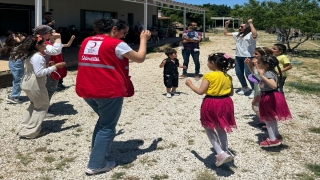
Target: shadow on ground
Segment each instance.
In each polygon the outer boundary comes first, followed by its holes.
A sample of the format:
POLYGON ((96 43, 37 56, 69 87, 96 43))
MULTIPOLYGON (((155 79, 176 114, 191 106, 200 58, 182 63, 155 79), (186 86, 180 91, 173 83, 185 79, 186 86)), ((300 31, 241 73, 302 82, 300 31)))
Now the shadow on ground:
POLYGON ((78 113, 78 111, 74 109, 72 104, 66 104, 70 101, 59 101, 61 102, 54 103, 51 105, 48 112, 53 114, 56 115, 74 115, 78 113))
MULTIPOLYGON (((196 158, 202 162, 203 162, 206 167, 215 171, 218 176, 228 177, 235 173, 230 167, 232 167, 236 168, 238 167, 234 164, 234 160, 228 163, 222 165, 218 167, 215 166, 216 159, 215 154, 216 154, 213 149, 210 149, 214 152, 205 158, 201 157, 196 151, 192 150, 191 152, 196 158)), ((231 150, 231 151, 235 156, 235 152, 231 150)))
POLYGON ((78 124, 73 125, 65 127, 62 128, 63 124, 67 121, 67 119, 63 119, 61 120, 47 120, 43 121, 42 126, 42 136, 47 135, 51 133, 55 133, 60 132, 74 128, 81 126, 78 124))
MULTIPOLYGON (((156 150, 159 142, 162 141, 162 138, 157 138, 152 142, 148 148, 144 149, 140 149, 139 147, 144 144, 144 141, 140 139, 133 139, 126 141, 114 141, 111 146, 110 149, 110 157, 114 157, 114 159, 117 163, 117 165, 122 165, 129 164, 135 161, 139 155, 141 155, 156 150)), ((120 131, 116 134, 118 135, 123 133, 124 132, 120 131)), ((152 161, 152 159, 148 159, 145 161, 152 161)))

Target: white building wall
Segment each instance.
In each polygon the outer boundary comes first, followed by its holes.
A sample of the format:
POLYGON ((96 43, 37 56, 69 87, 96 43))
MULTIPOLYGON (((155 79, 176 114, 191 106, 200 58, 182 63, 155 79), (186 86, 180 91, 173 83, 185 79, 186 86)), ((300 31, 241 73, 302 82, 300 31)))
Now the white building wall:
MULTIPOLYGON (((77 29, 80 29, 80 9, 87 10, 103 11, 116 12, 118 16, 117 18, 127 21, 127 13, 134 13, 134 25, 139 21, 144 22, 144 4, 128 2, 124 1, 116 0, 49 0, 49 9, 52 9, 53 19, 56 21, 55 28, 62 27, 68 27, 71 25, 75 25, 77 29)), ((34 5, 36 0, 0 0, 0 3, 16 4, 27 5, 34 5)), ((152 27, 152 15, 157 15, 157 7, 153 6, 148 6, 148 28, 152 27)), ((43 0, 43 12, 45 12, 45 0, 43 0)))

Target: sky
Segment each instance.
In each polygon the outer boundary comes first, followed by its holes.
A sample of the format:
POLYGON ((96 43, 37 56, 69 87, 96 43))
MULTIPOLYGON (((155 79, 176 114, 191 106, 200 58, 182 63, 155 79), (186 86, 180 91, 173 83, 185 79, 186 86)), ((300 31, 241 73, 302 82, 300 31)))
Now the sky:
POLYGON ((249 1, 247 0, 175 0, 173 1, 180 2, 190 4, 199 5, 211 3, 210 4, 222 5, 224 4, 228 6, 233 7, 233 5, 237 4, 242 5, 247 2, 249 1))

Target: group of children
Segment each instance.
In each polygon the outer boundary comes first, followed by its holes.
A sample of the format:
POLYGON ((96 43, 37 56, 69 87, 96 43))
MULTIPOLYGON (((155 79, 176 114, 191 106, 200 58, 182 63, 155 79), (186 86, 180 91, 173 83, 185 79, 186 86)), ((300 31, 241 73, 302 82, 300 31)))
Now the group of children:
MULTIPOLYGON (((236 128, 236 124, 234 116, 234 106, 231 97, 234 92, 232 80, 231 76, 227 74, 227 71, 234 67, 234 61, 229 54, 221 53, 215 53, 208 56, 207 66, 211 71, 203 75, 200 87, 196 87, 189 78, 185 83, 191 90, 200 95, 206 94, 202 103, 200 113, 200 120, 202 125, 205 129, 206 133, 216 152, 216 165, 217 167, 225 163, 232 161, 234 157, 228 149, 228 144, 227 133, 232 132, 232 128, 236 128)), ((282 137, 278 129, 278 121, 283 121, 292 119, 292 117, 283 93, 283 86, 286 79, 286 71, 292 68, 289 59, 284 55, 286 48, 283 44, 275 44, 271 49, 264 47, 259 47, 255 49, 252 61, 249 58, 245 61, 249 68, 252 74, 247 79, 256 84, 254 86, 255 96, 252 101, 252 107, 254 111, 260 119, 265 124, 269 137, 260 142, 260 147, 272 147, 281 145, 282 137)), ((168 57, 160 63, 160 68, 164 68, 163 75, 167 93, 166 95, 169 99, 173 95, 179 95, 176 90, 178 86, 178 68, 186 68, 178 63, 177 52, 173 49, 167 49, 165 53, 168 57)))

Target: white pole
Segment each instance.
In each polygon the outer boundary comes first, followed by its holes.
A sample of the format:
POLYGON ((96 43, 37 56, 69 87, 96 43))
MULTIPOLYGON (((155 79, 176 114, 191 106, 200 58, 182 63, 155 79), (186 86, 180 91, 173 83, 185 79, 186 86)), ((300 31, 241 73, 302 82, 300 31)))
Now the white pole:
POLYGON ((183 31, 186 30, 186 7, 184 7, 183 16, 183 31))
POLYGON ((42 24, 42 0, 35 0, 35 27, 36 27, 42 24))
POLYGON ((234 18, 233 20, 233 30, 234 28, 234 18))
POLYGON ((225 27, 224 16, 223 18, 223 29, 225 27))
POLYGON ((205 24, 206 26, 205 22, 206 22, 205 16, 205 12, 204 10, 203 17, 203 36, 205 39, 205 24))
POLYGON ((148 11, 148 0, 145 0, 144 7, 144 30, 147 30, 148 16, 147 17, 148 11))
POLYGON ((49 12, 49 0, 45 0, 45 11, 48 12, 49 12))

